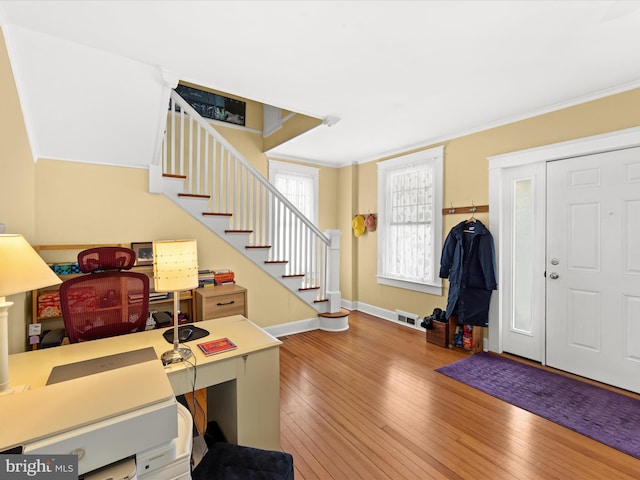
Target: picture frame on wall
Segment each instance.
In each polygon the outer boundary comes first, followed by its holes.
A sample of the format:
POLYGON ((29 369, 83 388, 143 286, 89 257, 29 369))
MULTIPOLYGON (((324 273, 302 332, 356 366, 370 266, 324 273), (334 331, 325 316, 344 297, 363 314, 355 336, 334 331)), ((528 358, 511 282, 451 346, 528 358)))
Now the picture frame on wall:
POLYGON ((153 265, 153 242, 137 242, 135 243, 131 243, 131 248, 136 254, 136 260, 135 265, 138 266, 153 265))
MULTIPOLYGON (((246 114, 246 102, 221 95, 180 84, 174 90, 198 112, 202 117, 243 126, 245 126, 246 114)), ((176 105, 176 112, 180 112, 180 107, 176 105)))

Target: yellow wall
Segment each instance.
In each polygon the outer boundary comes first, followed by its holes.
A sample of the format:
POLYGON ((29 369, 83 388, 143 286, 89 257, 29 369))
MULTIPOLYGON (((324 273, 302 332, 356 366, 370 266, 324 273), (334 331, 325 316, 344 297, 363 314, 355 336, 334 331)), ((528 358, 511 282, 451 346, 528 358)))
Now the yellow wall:
POLYGON ((343 299, 353 299, 357 298, 356 291, 356 248, 357 246, 351 233, 351 223, 352 213, 356 210, 355 203, 354 194, 357 190, 357 186, 354 181, 357 173, 357 168, 349 166, 337 170, 338 174, 332 188, 332 193, 336 199, 336 203, 335 216, 336 224, 334 228, 340 230, 341 234, 340 241, 340 290, 343 299))
MULTIPOLYGON (((444 206, 459 206, 488 204, 489 193, 487 157, 510 152, 633 127, 640 126, 640 88, 630 91, 521 121, 444 142, 444 206)), ((376 284, 374 260, 377 254, 377 234, 365 234, 354 242, 353 250, 342 252, 342 263, 348 262, 351 255, 356 259, 353 271, 342 271, 341 283, 347 284, 354 279, 358 289, 353 291, 343 290, 344 298, 392 311, 398 309, 423 315, 431 313, 433 308, 446 306, 447 289, 441 297, 376 284)), ((352 213, 366 213, 377 205, 377 177, 376 162, 358 165, 357 200, 352 213)), ((456 224, 466 219, 468 215, 447 215, 444 219, 444 236, 456 224)), ((343 178, 353 177, 352 167, 346 167, 340 170, 343 178)), ((489 214, 480 213, 475 216, 488 226, 489 214)))
MULTIPOLYGON (((34 175, 35 168, 22 113, 3 35, 0 29, 0 111, 0 223, 6 223, 8 233, 20 233, 31 243, 36 242, 36 225, 34 217, 35 202, 34 175)), ((25 314, 30 308, 29 296, 22 294, 18 294, 7 298, 15 304, 9 310, 9 343, 11 352, 22 349, 25 341, 25 314)))
MULTIPOLYGON (((282 127, 268 136, 264 140, 264 151, 267 151, 293 138, 322 124, 322 120, 304 115, 300 114, 296 114, 282 123, 282 127)), ((287 112, 283 111, 282 116, 284 117, 287 112)))

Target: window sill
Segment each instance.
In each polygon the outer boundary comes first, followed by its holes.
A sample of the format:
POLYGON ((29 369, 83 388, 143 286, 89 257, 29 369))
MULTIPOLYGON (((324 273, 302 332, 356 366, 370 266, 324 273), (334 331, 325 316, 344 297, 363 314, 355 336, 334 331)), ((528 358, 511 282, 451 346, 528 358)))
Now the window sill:
POLYGON ((378 275, 377 278, 377 283, 383 285, 406 289, 438 296, 442 296, 442 284, 426 284, 391 278, 378 275))

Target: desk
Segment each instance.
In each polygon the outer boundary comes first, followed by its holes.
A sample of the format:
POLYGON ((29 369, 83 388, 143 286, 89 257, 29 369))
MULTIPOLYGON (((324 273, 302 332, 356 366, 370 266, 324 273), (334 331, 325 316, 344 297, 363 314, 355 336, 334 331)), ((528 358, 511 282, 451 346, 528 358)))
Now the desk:
MULTIPOLYGON (((165 366, 165 371, 175 395, 190 392, 194 389, 207 388, 207 404, 208 420, 217 420, 228 441, 251 447, 280 450, 279 349, 281 342, 242 316, 237 315, 220 319, 197 322, 197 326, 210 332, 209 336, 188 343, 194 354, 189 360, 196 365, 197 373, 186 363, 165 366), (237 349, 208 357, 203 355, 196 344, 226 336, 237 345, 237 349)), ((162 336, 163 330, 152 330, 120 336, 9 355, 9 385, 27 384, 32 389, 44 387, 53 366, 77 362, 151 346, 159 358, 162 353, 173 348, 162 336)), ((145 388, 143 378, 139 387, 145 388)), ((43 403, 42 408, 46 411, 47 405, 43 403)))

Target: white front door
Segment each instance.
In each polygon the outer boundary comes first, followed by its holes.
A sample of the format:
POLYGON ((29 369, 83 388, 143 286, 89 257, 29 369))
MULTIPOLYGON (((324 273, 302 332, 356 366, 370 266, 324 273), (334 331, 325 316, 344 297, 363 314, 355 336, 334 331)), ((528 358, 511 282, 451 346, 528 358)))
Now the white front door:
POLYGON ((550 366, 640 393, 640 147, 556 161, 547 163, 546 336, 546 363, 550 366))

